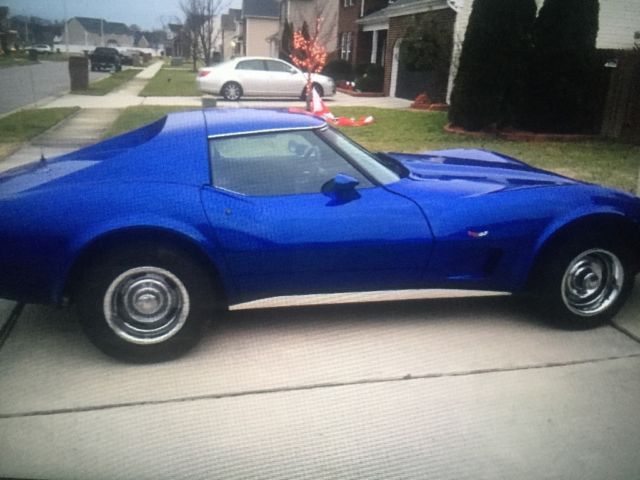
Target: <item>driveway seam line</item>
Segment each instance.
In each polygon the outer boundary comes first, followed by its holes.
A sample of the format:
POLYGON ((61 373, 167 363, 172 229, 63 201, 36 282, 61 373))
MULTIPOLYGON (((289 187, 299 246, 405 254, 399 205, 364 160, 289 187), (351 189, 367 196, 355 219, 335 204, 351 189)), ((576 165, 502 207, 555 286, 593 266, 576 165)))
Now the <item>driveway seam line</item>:
POLYGON ((0 330, 0 349, 1 349, 14 327, 17 322, 17 320, 21 313, 25 305, 24 303, 18 303, 12 310, 7 321, 0 330))
POLYGON ((623 334, 636 342, 640 344, 640 336, 637 335, 628 329, 617 324, 612 322, 612 324, 613 328, 617 330, 623 334))
POLYGON ((362 385, 391 383, 395 382, 467 376, 551 368, 557 368, 634 358, 640 358, 640 352, 626 355, 564 362, 556 362, 508 368, 492 368, 444 373, 436 373, 420 375, 414 375, 408 374, 401 377, 377 378, 338 382, 329 382, 289 387, 277 387, 224 393, 199 395, 160 400, 149 400, 69 408, 0 414, 0 420, 5 419, 19 418, 77 413, 83 413, 124 408, 184 403, 207 400, 219 400, 223 399, 259 395, 283 393, 362 385))

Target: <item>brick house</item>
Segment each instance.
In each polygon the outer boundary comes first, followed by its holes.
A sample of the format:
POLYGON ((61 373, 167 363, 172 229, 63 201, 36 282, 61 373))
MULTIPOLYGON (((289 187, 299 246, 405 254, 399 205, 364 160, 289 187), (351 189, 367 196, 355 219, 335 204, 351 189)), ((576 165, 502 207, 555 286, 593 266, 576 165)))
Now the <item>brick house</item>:
POLYGON ((370 62, 385 67, 384 90, 385 95, 412 99, 425 90, 434 101, 443 102, 447 98, 448 75, 434 72, 415 72, 406 67, 402 61, 401 45, 409 27, 413 25, 430 25, 440 42, 441 53, 444 61, 450 63, 453 44, 453 36, 456 18, 456 12, 452 9, 450 0, 397 0, 384 8, 372 12, 355 21, 362 29, 359 37, 358 58, 365 58, 368 51, 370 55, 370 62))
POLYGON ((378 36, 377 32, 361 29, 357 22, 360 19, 386 7, 389 0, 337 0, 339 4, 338 25, 338 57, 349 62, 354 66, 363 63, 375 63, 382 66, 384 59, 383 53, 386 42, 386 34, 378 36))

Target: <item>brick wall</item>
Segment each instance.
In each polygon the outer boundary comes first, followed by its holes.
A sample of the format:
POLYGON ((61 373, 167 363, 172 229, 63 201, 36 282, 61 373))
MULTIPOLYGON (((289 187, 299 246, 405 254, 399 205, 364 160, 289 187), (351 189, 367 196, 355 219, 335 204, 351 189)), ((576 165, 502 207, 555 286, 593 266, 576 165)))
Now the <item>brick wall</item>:
MULTIPOLYGON (((391 78, 393 61, 394 49, 397 41, 405 36, 408 27, 412 25, 417 21, 428 20, 433 22, 438 27, 438 34, 443 41, 443 48, 450 59, 453 42, 453 36, 456 14, 452 9, 448 9, 435 10, 417 15, 410 15, 390 18, 385 61, 385 67, 384 90, 385 95, 390 95, 391 78)), ((438 85, 433 85, 433 96, 438 97, 446 96, 447 84, 447 78, 442 81, 437 81, 438 85)))
POLYGON ((352 45, 350 61, 354 67, 360 63, 368 63, 370 59, 371 43, 370 35, 364 35, 356 21, 360 16, 362 9, 362 2, 364 1, 364 16, 388 6, 388 0, 352 0, 347 2, 347 7, 344 0, 329 0, 337 3, 339 9, 338 18, 338 45, 337 58, 340 58, 340 54, 342 33, 348 32, 352 32, 352 45), (368 52, 367 56, 362 52, 368 52), (353 2, 353 6, 348 4, 353 2), (364 41, 365 45, 360 44, 364 41))
POLYGON ((351 32, 352 43, 351 46, 351 54, 349 60, 352 65, 355 65, 358 39, 358 26, 355 21, 359 18, 361 5, 360 4, 362 0, 347 0, 347 6, 344 6, 345 0, 332 0, 339 3, 338 26, 338 53, 337 57, 340 58, 341 46, 341 41, 343 33, 351 32), (353 5, 349 5, 349 3, 353 3, 353 5))

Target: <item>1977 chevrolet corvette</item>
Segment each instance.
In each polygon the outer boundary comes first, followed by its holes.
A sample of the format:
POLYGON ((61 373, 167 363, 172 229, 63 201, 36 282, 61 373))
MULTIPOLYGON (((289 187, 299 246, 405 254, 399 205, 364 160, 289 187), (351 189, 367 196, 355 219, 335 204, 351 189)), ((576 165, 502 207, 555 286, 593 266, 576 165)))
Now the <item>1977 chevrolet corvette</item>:
POLYGON ((580 329, 608 322, 627 299, 640 266, 640 200, 632 195, 549 173, 498 153, 462 149, 410 154, 368 152, 318 118, 305 114, 270 110, 220 109, 171 114, 145 127, 54 159, 31 164, 0 175, 0 297, 40 303, 75 303, 81 324, 92 341, 107 354, 130 360, 156 361, 183 353, 195 344, 206 321, 215 317, 217 307, 278 295, 422 288, 447 288, 531 293, 545 302, 546 314, 580 329))

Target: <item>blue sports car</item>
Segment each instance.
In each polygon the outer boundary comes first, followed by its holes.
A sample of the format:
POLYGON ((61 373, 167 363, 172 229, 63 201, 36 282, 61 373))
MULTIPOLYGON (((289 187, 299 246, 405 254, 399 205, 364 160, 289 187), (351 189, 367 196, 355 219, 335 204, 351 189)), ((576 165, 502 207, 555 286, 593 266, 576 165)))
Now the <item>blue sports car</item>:
POLYGON ((542 300, 546 314, 575 328, 593 327, 608 321, 627 299, 640 266, 640 198, 550 173, 494 152, 459 149, 410 154, 369 152, 318 118, 305 114, 270 110, 216 109, 173 114, 142 128, 60 157, 35 163, 0 174, 0 297, 38 303, 76 304, 83 329, 98 347, 110 355, 133 361, 158 361, 183 353, 197 342, 204 324, 226 305, 279 295, 423 288, 447 288, 525 293, 542 300))

